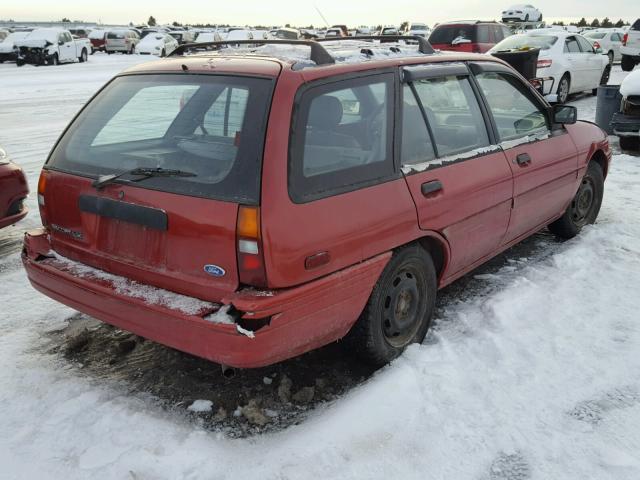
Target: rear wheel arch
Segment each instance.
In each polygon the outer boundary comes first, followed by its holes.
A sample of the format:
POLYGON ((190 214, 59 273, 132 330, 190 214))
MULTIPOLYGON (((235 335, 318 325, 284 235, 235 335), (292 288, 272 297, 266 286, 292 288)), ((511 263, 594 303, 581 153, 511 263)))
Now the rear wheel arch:
POLYGON ((438 234, 431 232, 430 233, 416 240, 419 245, 429 253, 433 261, 437 277, 440 282, 442 278, 445 270, 449 262, 450 254, 449 246, 446 240, 438 234))

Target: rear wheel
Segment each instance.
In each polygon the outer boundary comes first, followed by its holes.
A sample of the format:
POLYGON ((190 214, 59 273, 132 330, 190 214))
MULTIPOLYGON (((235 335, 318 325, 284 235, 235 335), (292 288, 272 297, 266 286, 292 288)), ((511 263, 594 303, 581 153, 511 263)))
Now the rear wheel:
POLYGON ((397 250, 383 271, 374 288, 362 314, 347 336, 346 341, 365 361, 377 366, 383 366, 401 354, 409 344, 422 342, 428 330, 434 310, 437 286, 435 269, 430 254, 418 245, 410 245, 397 250))
POLYGON ((635 66, 635 60, 631 57, 626 55, 622 55, 621 64, 621 66, 622 70, 627 72, 633 70, 635 66))
POLYGON ((86 62, 88 57, 87 52, 85 49, 83 49, 79 58, 79 62, 82 63, 86 62))
POLYGON ((569 95, 570 87, 570 78, 566 73, 561 79, 558 86, 557 95, 557 103, 564 104, 567 100, 569 95))
POLYGON ((548 226, 549 230, 556 235, 562 238, 568 239, 576 236, 585 225, 594 223, 598 215, 602 202, 604 186, 604 177, 600 165, 593 161, 589 163, 587 171, 581 182, 577 192, 562 217, 552 223, 548 226))
MULTIPOLYGON (((610 64, 605 67, 605 68, 602 74, 599 85, 601 86, 606 85, 607 85, 610 77, 611 70, 611 66, 610 64)), ((597 95, 598 88, 593 88, 592 93, 594 96, 597 95)))
POLYGON ((619 139, 620 148, 623 150, 635 151, 640 149, 640 137, 621 136, 619 139))

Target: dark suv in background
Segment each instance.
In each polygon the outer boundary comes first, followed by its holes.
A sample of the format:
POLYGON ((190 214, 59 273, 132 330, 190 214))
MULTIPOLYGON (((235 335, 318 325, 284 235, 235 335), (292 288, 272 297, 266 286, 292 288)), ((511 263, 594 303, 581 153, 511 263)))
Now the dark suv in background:
POLYGON ((435 49, 446 50, 461 52, 485 53, 496 44, 512 34, 511 30, 505 25, 498 22, 468 21, 455 21, 440 24, 436 26, 429 37, 429 41, 435 49))

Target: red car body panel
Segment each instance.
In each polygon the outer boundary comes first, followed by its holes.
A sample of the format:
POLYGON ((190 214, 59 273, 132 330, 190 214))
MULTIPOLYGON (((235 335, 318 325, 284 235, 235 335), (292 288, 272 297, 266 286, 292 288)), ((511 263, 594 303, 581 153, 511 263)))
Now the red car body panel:
POLYGON ((28 209, 24 206, 17 212, 15 207, 16 203, 26 198, 29 192, 27 181, 22 169, 13 163, 0 165, 0 228, 16 223, 27 215, 28 209))
POLYGON ((268 326, 254 332, 254 339, 239 333, 235 325, 215 324, 202 318, 209 312, 203 311, 199 317, 121 294, 108 282, 99 278, 79 277, 54 259, 48 258, 50 247, 45 230, 26 233, 23 260, 31 284, 42 293, 105 322, 163 344, 223 364, 240 368, 251 368, 272 364, 319 347, 343 337, 355 322, 382 270, 392 255, 388 252, 312 282, 290 289, 281 290, 269 296, 256 292, 231 293, 223 302, 245 310, 246 326, 251 329, 252 319, 271 317, 268 326))
POLYGON ((404 65, 458 61, 502 61, 475 55, 435 55, 424 58, 408 57, 296 70, 289 63, 273 59, 187 57, 141 65, 123 74, 193 71, 202 74, 231 73, 277 78, 264 144, 260 204, 261 239, 268 290, 247 289, 240 286, 236 254, 236 224, 238 204, 150 190, 133 185, 112 184, 97 192, 90 179, 46 169, 46 205, 41 211, 48 228, 26 234, 23 261, 32 285, 43 293, 106 322, 167 345, 221 363, 239 367, 259 367, 289 358, 343 337, 358 318, 393 249, 417 240, 437 245, 442 255, 438 276, 441 288, 560 216, 575 193, 589 160, 598 156, 607 171, 611 153, 606 137, 599 128, 583 122, 555 131, 552 137, 519 145, 494 146, 477 157, 438 168, 404 175, 375 185, 305 203, 293 203, 288 192, 288 168, 290 129, 296 94, 306 82, 362 71, 378 71, 404 65), (256 332, 253 339, 239 333, 234 325, 213 324, 203 318, 209 311, 194 316, 124 295, 108 282, 94 278, 78 278, 50 257, 51 250, 72 260, 140 283, 236 308, 243 327, 256 332), (79 211, 77 201, 82 194, 164 210, 169 218, 168 229, 162 232, 79 211), (225 260, 226 277, 213 278, 201 270, 210 258, 208 251, 225 260), (444 189, 426 198, 420 191, 422 183, 439 179, 444 189), (325 254, 329 262, 309 269, 304 261, 317 254, 325 254), (526 167, 513 164, 514 157, 527 152, 533 159, 526 167))

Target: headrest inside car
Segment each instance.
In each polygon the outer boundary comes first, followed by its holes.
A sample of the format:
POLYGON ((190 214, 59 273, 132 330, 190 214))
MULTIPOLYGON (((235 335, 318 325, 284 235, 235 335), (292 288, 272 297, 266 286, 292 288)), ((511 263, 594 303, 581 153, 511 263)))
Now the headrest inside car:
POLYGON ((314 128, 330 130, 337 126, 342 119, 343 113, 342 103, 335 97, 324 95, 315 98, 311 104, 309 115, 308 125, 314 128))

